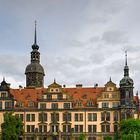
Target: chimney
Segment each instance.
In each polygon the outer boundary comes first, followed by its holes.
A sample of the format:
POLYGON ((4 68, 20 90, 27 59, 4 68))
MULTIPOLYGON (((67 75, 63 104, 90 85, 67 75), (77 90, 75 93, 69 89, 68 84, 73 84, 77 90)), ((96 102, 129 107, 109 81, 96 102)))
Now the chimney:
POLYGON ((76 84, 76 88, 82 88, 82 84, 76 84))

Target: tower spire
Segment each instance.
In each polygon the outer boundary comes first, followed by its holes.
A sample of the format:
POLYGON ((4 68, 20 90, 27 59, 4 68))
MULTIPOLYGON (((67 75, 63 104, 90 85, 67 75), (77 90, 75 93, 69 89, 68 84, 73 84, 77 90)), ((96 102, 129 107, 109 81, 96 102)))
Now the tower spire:
POLYGON ((32 46, 33 51, 34 50, 38 50, 39 48, 39 46, 37 44, 37 36, 36 27, 37 23, 35 19, 35 25, 34 38, 34 44, 32 46))
POLYGON ((127 67, 127 49, 125 52, 125 64, 127 67))
POLYGON ((36 27, 37 23, 35 19, 35 28, 34 41, 35 46, 37 43, 36 31, 36 27))
POLYGON ((129 68, 127 64, 127 51, 125 51, 125 61, 124 72, 124 76, 129 76, 129 68))

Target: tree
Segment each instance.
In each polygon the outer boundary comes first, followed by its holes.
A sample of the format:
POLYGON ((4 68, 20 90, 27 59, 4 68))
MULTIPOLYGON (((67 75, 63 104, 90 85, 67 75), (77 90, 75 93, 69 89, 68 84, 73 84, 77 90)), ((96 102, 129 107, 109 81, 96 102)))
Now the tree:
POLYGON ((119 126, 120 130, 120 140, 140 140, 140 120, 139 119, 135 119, 129 118, 131 119, 123 120, 121 121, 119 126))
POLYGON ((2 140, 19 140, 21 135, 23 135, 24 130, 23 129, 23 124, 20 118, 16 116, 12 115, 12 113, 5 113, 4 116, 4 123, 2 123, 2 140))
POLYGON ((79 137, 79 140, 85 140, 85 136, 82 132, 79 137))
POLYGON ((111 140, 113 139, 109 136, 107 136, 103 138, 105 139, 103 140, 111 140))

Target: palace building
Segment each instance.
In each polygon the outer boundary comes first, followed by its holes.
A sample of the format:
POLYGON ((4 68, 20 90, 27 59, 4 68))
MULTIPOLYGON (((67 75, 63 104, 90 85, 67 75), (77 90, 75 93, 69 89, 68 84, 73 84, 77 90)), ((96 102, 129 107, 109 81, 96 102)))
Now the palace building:
MULTIPOLYGON (((98 88, 98 85, 91 87, 84 87, 79 84, 74 87, 68 88, 59 84, 54 80, 48 87, 44 87, 44 79, 45 73, 43 68, 40 62, 40 57, 39 46, 37 45, 36 30, 36 25, 35 28, 35 34, 34 43, 32 46, 31 57, 31 61, 29 65, 28 64, 25 71, 26 79, 26 87, 24 88, 20 87, 17 89, 10 88, 10 84, 7 83, 5 79, 1 82, 0 87, 0 127, 4 120, 3 116, 5 112, 13 112, 13 114, 19 116, 23 122, 25 134, 22 137, 23 140, 78 140, 80 134, 83 133, 87 140, 105 140, 105 136, 110 136, 113 140, 115 135, 117 135, 118 131, 118 124, 122 119, 126 119, 131 117, 135 118, 139 118, 139 99, 137 93, 135 97, 133 92, 134 84, 133 80, 129 76, 129 68, 127 62, 127 53, 126 56, 124 71, 124 75, 120 82, 119 88, 115 86, 117 85, 110 79, 106 82, 104 86, 98 88)), ((1 127, 0 130, 1 133, 1 127)))

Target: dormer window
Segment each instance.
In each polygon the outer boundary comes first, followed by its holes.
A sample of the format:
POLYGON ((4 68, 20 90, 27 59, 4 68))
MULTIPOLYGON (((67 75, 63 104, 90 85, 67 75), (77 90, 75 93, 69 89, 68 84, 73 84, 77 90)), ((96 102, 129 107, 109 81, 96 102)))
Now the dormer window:
POLYGON ((18 102, 17 103, 17 107, 23 107, 23 103, 20 101, 18 102))
POLYGON ((58 94, 58 100, 62 100, 63 99, 63 95, 62 94, 58 94))
POLYGON ((40 103, 40 109, 46 109, 46 103, 40 103))
POLYGON ((88 108, 89 107, 93 107, 94 106, 93 101, 89 100, 87 103, 88 108))
POLYGON ((28 104, 28 107, 34 107, 34 102, 30 101, 28 104))
POLYGON ((76 103, 76 106, 81 107, 82 105, 82 103, 79 99, 76 103))
POLYGON ((1 92, 1 97, 4 97, 2 98, 7 97, 7 93, 5 92, 1 92))
POLYGON ((47 94, 47 99, 50 100, 52 99, 52 95, 51 94, 47 94))
POLYGON ((109 98, 109 94, 104 94, 104 98, 109 98))

